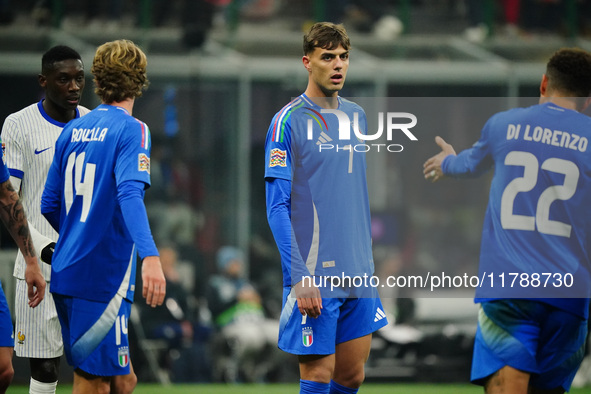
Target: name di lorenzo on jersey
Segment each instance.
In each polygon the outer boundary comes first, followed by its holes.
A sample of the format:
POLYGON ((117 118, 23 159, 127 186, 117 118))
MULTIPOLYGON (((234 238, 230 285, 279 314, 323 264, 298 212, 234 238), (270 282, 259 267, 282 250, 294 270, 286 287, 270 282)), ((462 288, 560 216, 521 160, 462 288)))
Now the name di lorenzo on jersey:
POLYGON ((578 151, 581 152, 586 152, 588 145, 588 139, 567 131, 553 130, 539 126, 532 127, 530 124, 523 125, 519 124, 508 124, 506 139, 509 140, 516 139, 514 140, 521 139, 525 141, 531 141, 578 151))

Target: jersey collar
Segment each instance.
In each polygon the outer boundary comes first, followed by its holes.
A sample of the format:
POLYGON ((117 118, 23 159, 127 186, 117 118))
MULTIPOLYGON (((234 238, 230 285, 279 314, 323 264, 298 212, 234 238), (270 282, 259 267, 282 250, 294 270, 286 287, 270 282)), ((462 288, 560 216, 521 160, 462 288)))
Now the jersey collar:
MULTIPOLYGON (((310 106, 317 108, 323 108, 313 102, 305 93, 302 93, 300 96, 305 103, 310 106)), ((340 108, 342 104, 342 100, 340 96, 337 96, 338 104, 338 109, 340 108)))
POLYGON ((130 115, 130 114, 126 109, 119 106, 116 106, 108 104, 101 104, 96 108, 99 110, 106 111, 110 109, 114 109, 119 110, 124 112, 125 114, 130 115))
MULTIPOLYGON (((38 110, 39 110, 42 117, 50 123, 59 127, 63 128, 66 124, 58 121, 52 118, 48 115, 44 109, 43 105, 43 101, 46 99, 41 99, 37 104, 38 110)), ((80 114, 78 108, 77 109, 76 107, 75 112, 76 113, 75 118, 79 118, 80 114)))

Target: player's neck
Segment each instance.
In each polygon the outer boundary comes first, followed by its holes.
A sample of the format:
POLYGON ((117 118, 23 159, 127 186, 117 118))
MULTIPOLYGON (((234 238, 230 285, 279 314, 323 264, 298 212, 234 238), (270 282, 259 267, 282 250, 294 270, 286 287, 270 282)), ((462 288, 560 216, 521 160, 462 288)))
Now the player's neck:
POLYGON ((339 104, 338 103, 338 92, 335 92, 334 96, 328 96, 323 93, 318 89, 311 89, 309 86, 304 93, 309 99, 317 105, 322 108, 331 109, 337 109, 339 104))
POLYGON ((128 98, 124 100, 119 102, 104 103, 106 104, 123 108, 124 109, 131 115, 133 110, 135 98, 128 98))
POLYGON ((324 88, 310 77, 304 94, 316 104, 322 108, 331 109, 338 109, 338 90, 328 90, 324 88))
POLYGON ((548 96, 540 96, 540 103, 552 103, 559 106, 563 108, 570 109, 577 111, 579 110, 577 103, 577 99, 572 97, 566 97, 558 95, 553 94, 548 96))
POLYGON ((45 112, 49 117, 56 121, 63 123, 67 123, 76 117, 76 109, 71 110, 67 110, 52 104, 49 100, 45 99, 42 104, 45 112))

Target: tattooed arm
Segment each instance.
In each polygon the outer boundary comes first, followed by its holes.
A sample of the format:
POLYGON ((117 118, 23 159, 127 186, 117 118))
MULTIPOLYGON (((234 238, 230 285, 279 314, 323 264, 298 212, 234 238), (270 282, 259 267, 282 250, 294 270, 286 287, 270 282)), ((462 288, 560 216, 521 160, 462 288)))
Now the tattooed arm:
POLYGON ((36 253, 31 238, 24 209, 10 181, 10 179, 0 184, 0 218, 7 228, 9 232, 24 256, 26 264, 25 279, 28 286, 29 305, 33 307, 37 306, 42 300, 44 296, 46 283, 41 273, 36 253))

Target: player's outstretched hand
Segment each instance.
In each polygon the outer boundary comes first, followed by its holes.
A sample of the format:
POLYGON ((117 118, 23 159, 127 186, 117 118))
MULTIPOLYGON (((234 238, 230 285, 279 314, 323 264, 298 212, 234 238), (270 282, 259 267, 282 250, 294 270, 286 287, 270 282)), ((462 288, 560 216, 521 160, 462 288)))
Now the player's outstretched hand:
POLYGON ((163 303, 166 292, 166 281, 162 269, 160 260, 158 256, 146 256, 142 262, 142 274, 143 290, 142 292, 143 296, 146 300, 148 306, 155 307, 163 303))
POLYGON ((454 148, 440 137, 438 135, 435 139, 436 144, 440 147, 442 151, 436 155, 428 159, 423 165, 423 173, 426 180, 430 180, 432 182, 436 182, 444 177, 441 167, 444 158, 450 155, 456 155, 454 148))
POLYGON ((39 305, 44 298, 45 292, 46 283, 40 269, 37 257, 27 257, 27 262, 25 274, 25 279, 28 288, 28 292, 29 306, 33 308, 39 305))
POLYGON ((303 315, 307 315, 313 318, 320 316, 322 307, 322 300, 320 291, 313 283, 313 281, 302 280, 294 286, 299 311, 303 315))

